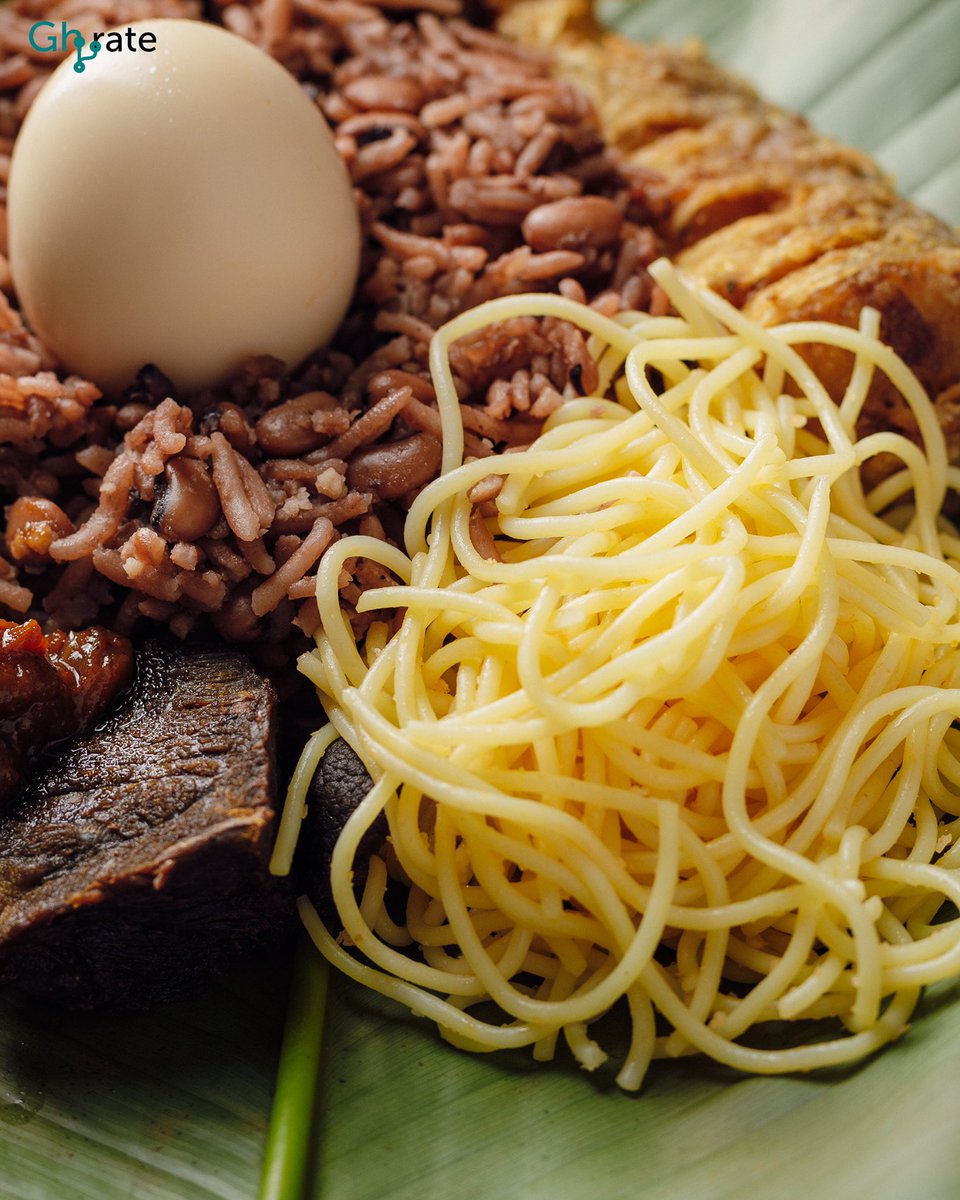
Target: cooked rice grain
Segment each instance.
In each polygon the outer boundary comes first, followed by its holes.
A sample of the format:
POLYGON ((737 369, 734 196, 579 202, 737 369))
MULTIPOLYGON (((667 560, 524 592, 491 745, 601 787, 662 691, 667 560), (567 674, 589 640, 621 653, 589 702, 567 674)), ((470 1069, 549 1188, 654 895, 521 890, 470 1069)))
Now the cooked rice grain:
MULTIPOLYGON (((358 293, 335 343, 293 371, 266 356, 251 361, 230 386, 186 397, 153 368, 145 367, 120 403, 107 403, 93 383, 59 373, 51 356, 23 324, 11 294, 0 298, 0 501, 7 503, 6 557, 0 560, 0 611, 37 607, 54 626, 98 619, 128 629, 142 618, 163 622, 182 637, 207 613, 223 636, 240 641, 285 639, 293 623, 311 633, 317 620, 309 573, 332 540, 357 528, 397 537, 404 507, 439 467, 439 420, 427 365, 430 334, 458 311, 496 296, 540 288, 600 301, 606 311, 648 305, 653 292, 644 268, 660 250, 646 223, 642 187, 625 175, 604 148, 590 104, 576 88, 551 78, 549 59, 511 45, 482 26, 480 5, 448 1, 358 3, 353 0, 264 0, 212 5, 216 19, 273 55, 296 76, 327 117, 354 183, 365 235, 358 293)), ((596 373, 580 332, 557 320, 508 322, 455 346, 452 359, 470 455, 528 444, 564 394, 589 394, 596 373)), ((26 34, 35 19, 67 20, 85 32, 150 16, 200 17, 200 4, 191 0, 18 0, 0 10, 0 182, 21 120, 49 72, 51 55, 33 52, 26 34)), ((343 602, 351 606, 364 589, 388 582, 383 570, 361 561, 343 575, 343 602)), ((0 258, 0 282, 10 291, 6 260, 0 258)))

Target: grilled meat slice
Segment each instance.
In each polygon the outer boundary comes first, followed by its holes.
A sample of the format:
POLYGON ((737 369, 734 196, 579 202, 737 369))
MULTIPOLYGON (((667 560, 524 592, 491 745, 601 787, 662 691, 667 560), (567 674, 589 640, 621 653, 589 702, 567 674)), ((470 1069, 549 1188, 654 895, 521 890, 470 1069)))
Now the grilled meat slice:
POLYGON ((140 1007, 173 996, 226 965, 241 951, 272 934, 291 912, 289 891, 268 874, 275 814, 275 701, 272 689, 238 652, 153 642, 138 649, 136 681, 116 711, 91 732, 75 740, 32 778, 0 821, 0 979, 79 1007, 140 1007))

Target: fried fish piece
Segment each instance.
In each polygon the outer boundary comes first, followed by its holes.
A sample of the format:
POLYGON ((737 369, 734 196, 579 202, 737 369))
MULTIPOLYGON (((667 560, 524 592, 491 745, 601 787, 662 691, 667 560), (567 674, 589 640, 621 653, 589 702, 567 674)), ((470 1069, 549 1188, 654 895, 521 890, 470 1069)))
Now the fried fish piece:
MULTIPOLYGON (((915 372, 935 403, 953 461, 960 460, 960 233, 898 195, 892 182, 868 155, 815 132, 803 118, 763 101, 749 85, 711 62, 700 43, 641 45, 601 30, 591 0, 499 0, 501 29, 522 42, 553 50, 559 72, 582 87, 596 103, 605 137, 641 175, 654 226, 677 263, 766 325, 820 319, 855 326, 864 305, 880 310, 881 334, 915 372)), ((916 439, 919 431, 905 402, 883 378, 873 380, 860 430, 894 429, 916 439)), ((852 356, 829 348, 807 356, 837 400, 849 379, 852 356)))

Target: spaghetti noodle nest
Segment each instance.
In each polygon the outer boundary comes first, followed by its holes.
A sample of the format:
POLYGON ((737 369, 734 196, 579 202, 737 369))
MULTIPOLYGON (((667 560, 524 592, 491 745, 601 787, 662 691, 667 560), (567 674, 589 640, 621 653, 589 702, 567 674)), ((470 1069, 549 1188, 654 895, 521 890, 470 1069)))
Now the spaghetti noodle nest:
POLYGON ((446 1038, 474 1051, 530 1045, 536 1058, 550 1058, 560 1035, 587 1069, 606 1059, 590 1024, 625 999, 633 1033, 617 1082, 637 1089, 652 1058, 700 1052, 745 1071, 774 1073, 852 1061, 902 1034, 923 985, 960 971, 960 920, 942 918, 945 899, 960 907, 960 850, 950 849, 960 804, 960 539, 939 512, 954 476, 930 402, 903 363, 877 339, 877 314, 865 310, 858 330, 816 322, 763 329, 662 262, 651 268, 678 316, 602 315, 557 296, 529 295, 494 301, 458 317, 433 338, 432 364, 444 429, 444 474, 410 508, 404 552, 362 536, 344 539, 326 553, 317 588, 323 627, 300 668, 318 685, 331 723, 309 743, 291 790, 278 856, 289 855, 310 773, 334 735, 347 739, 375 782, 341 833, 330 878, 344 933, 335 941, 306 900, 300 910, 322 953, 348 974, 437 1022, 446 1038), (466 463, 448 351, 455 339, 505 317, 558 315, 588 332, 600 379, 595 397, 569 399, 527 451, 466 463), (337 602, 342 564, 359 556, 382 562, 403 583, 365 594, 359 608, 398 610, 395 633, 377 621, 359 649, 337 602), (915 413, 923 448, 889 432, 858 439, 854 428, 875 370, 893 381, 915 413), (834 403, 797 349, 817 341, 849 352, 853 370, 841 404, 834 403), (807 1044, 765 1050, 749 1035, 760 1022, 815 1019, 807 1044), (383 812, 390 832, 358 898, 352 884, 360 837, 383 812), (865 495, 859 467, 879 453, 900 466, 865 495), (390 878, 405 885, 405 914, 384 904, 390 878))

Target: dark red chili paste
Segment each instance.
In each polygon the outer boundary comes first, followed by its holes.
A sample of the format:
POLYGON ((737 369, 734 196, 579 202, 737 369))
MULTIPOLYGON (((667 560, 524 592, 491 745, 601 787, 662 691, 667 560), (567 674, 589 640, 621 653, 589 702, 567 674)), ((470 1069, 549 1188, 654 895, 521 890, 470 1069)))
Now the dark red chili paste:
POLYGON ((0 803, 15 791, 29 765, 48 747, 74 735, 95 722, 117 694, 131 682, 133 675, 133 648, 127 639, 98 626, 77 632, 53 632, 45 636, 35 620, 21 624, 0 620, 0 803))

